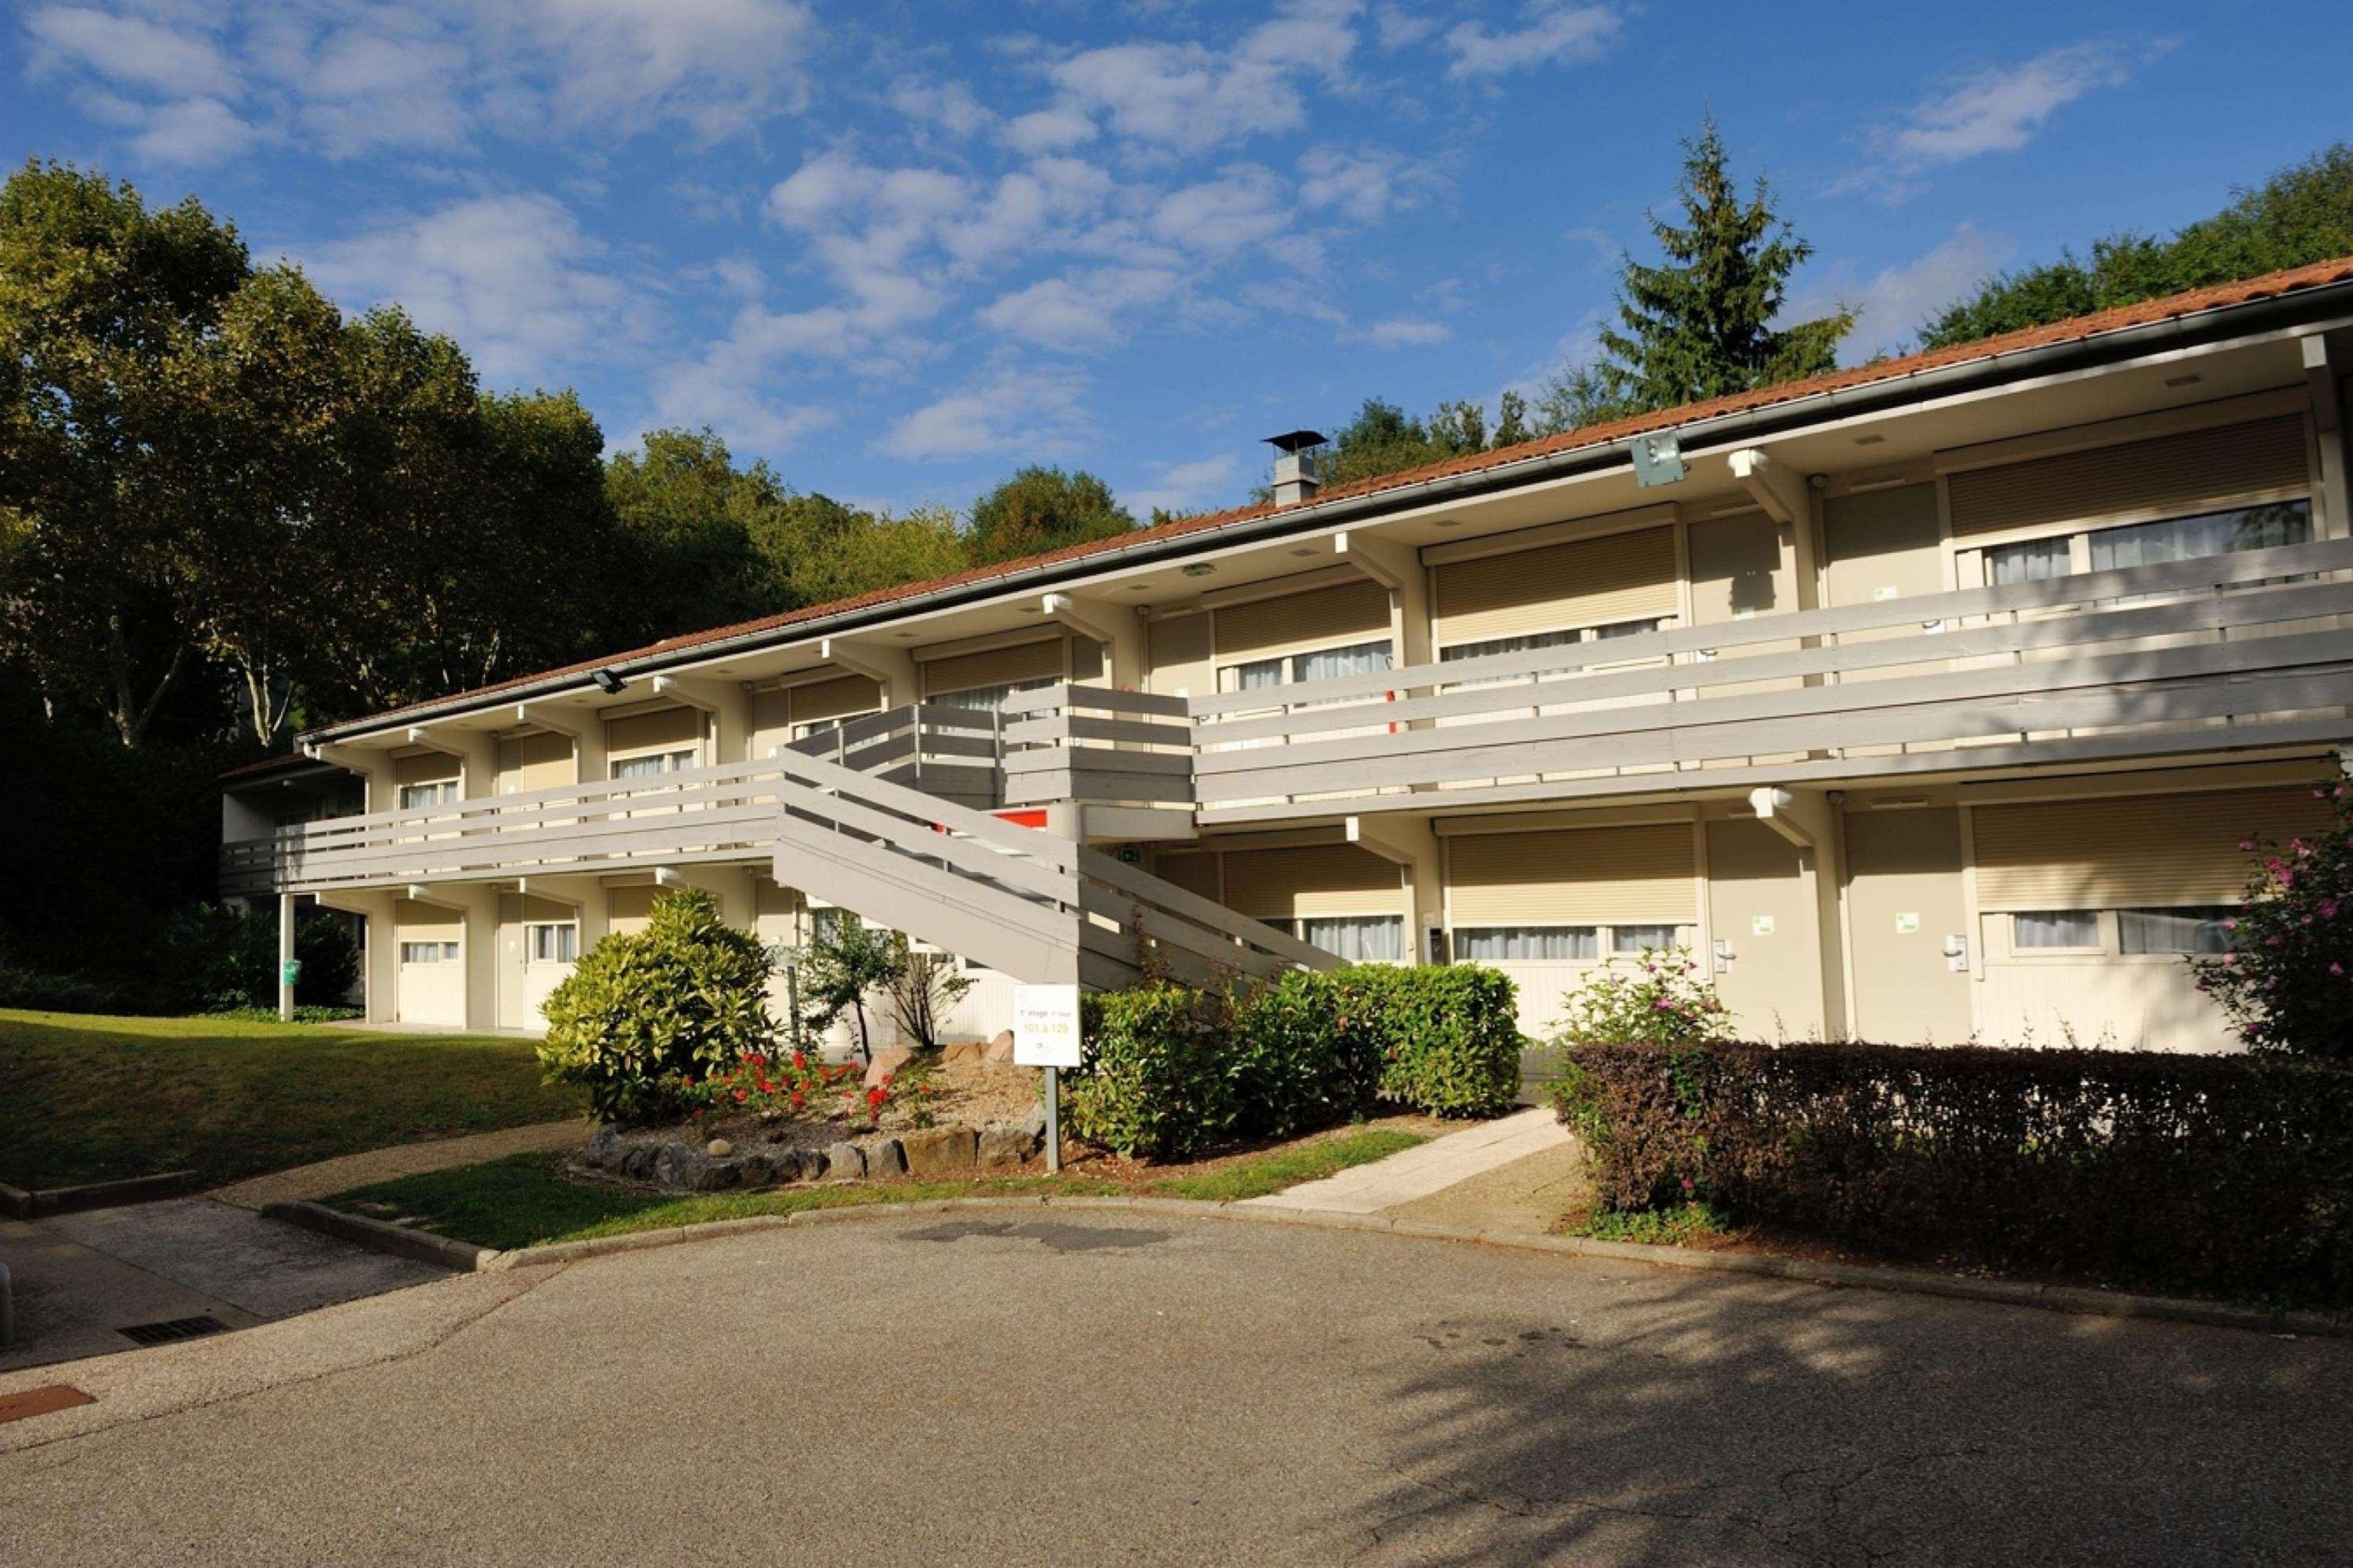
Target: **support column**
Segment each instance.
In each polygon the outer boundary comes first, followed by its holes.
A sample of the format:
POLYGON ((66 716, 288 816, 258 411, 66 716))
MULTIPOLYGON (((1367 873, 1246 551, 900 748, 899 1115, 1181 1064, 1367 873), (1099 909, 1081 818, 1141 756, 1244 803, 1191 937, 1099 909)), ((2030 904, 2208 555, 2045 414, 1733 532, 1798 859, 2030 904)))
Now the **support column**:
POLYGON ((281 891, 279 896, 278 973, 278 1012, 280 1022, 291 1022, 294 1017, 296 988, 288 972, 295 957, 296 897, 291 891, 281 891))

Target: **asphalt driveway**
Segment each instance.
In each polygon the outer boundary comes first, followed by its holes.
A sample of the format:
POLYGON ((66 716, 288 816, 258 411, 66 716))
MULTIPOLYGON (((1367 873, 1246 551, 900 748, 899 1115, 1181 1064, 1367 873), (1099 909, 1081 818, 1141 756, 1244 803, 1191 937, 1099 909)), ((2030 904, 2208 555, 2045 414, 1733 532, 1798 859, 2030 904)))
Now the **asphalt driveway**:
POLYGON ((754 1234, 504 1275, 461 1276, 245 1332, 64 1368, 98 1404, 1 1427, 0 1530, 24 1563, 1736 1563, 2342 1562, 2352 1533, 2353 1345, 1799 1286, 1307 1227, 1082 1211, 923 1215, 754 1234))

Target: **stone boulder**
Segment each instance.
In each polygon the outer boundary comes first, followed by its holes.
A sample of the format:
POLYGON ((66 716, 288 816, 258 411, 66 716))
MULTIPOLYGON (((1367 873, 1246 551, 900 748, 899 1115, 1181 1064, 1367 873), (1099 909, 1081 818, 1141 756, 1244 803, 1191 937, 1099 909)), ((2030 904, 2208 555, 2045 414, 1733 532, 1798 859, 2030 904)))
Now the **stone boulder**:
POLYGON ((955 1180, 972 1176, 976 1167, 976 1134, 969 1126, 949 1126, 920 1130, 904 1134, 900 1141, 908 1174, 920 1180, 955 1180))
POLYGON ((907 1166, 901 1141, 884 1137, 860 1146, 865 1173, 869 1177, 880 1179, 892 1177, 905 1173, 907 1166))
POLYGON ((863 1075, 862 1083, 868 1089, 876 1087, 885 1076, 893 1076, 913 1059, 913 1053, 903 1047, 894 1046, 877 1048, 863 1075))
POLYGON ((1014 1058, 1014 1035, 1009 1029, 1000 1032, 987 1043, 983 1054, 984 1060, 990 1065, 1012 1065, 1014 1058))
POLYGON ((976 1163, 982 1172, 998 1172, 1018 1168, 1037 1148, 1039 1141, 1038 1134, 1026 1129, 1012 1127, 993 1127, 981 1131, 977 1139, 976 1163))
POLYGON ((861 1180, 867 1173, 866 1156, 857 1144, 841 1141, 828 1146, 823 1152, 824 1176, 833 1180, 861 1180))

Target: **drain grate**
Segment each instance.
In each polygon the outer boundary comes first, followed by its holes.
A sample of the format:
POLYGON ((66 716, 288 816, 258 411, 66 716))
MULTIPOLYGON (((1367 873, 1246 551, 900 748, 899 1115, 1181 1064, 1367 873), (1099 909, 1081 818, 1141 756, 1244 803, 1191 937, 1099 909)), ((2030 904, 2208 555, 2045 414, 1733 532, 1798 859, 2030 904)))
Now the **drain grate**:
POLYGON ((142 1324, 121 1328, 117 1331, 142 1345, 153 1345, 195 1338, 227 1331, 229 1326, 209 1314, 142 1324))

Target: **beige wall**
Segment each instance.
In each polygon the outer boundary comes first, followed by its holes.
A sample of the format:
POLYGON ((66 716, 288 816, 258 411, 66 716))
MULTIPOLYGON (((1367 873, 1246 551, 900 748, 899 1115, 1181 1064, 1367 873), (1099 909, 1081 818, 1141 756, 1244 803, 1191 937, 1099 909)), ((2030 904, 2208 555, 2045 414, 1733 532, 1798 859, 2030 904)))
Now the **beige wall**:
MULTIPOLYGON (((1743 818, 1707 823, 1707 882, 1713 939, 1733 953, 1727 971, 1715 976, 1719 994, 1734 1014, 1735 1029, 1742 1037, 1770 1040, 1821 1037, 1827 1031, 1823 1014, 1822 958, 1817 928, 1813 883, 1798 847, 1761 821, 1743 818)), ((1700 954, 1704 973, 1713 966, 1713 954, 1700 954)))
POLYGON ((698 750, 698 762, 709 760, 702 745, 706 717, 702 710, 686 705, 607 720, 605 725, 607 764, 616 760, 692 747, 698 750))
POLYGON ((1970 969, 1955 971, 1946 953, 1949 938, 1973 942, 1965 899, 1961 827, 1957 806, 1848 812, 1842 818, 1849 877, 1847 924, 1853 953, 1854 1033, 1863 1039, 1890 1044, 1957 1044, 1974 1031, 1970 969))
POLYGON ((1210 647, 1210 617, 1206 612, 1152 620, 1147 632, 1147 653, 1150 668, 1146 689, 1163 695, 1205 695, 1217 689, 1210 647))

